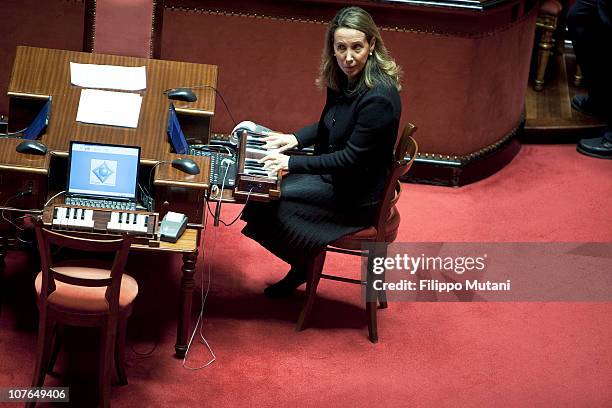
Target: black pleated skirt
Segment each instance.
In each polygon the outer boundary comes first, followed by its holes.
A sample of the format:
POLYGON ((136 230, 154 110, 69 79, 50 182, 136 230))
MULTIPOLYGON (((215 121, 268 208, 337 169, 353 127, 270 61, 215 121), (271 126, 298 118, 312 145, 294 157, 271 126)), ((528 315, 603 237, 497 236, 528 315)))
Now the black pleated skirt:
POLYGON ((371 225, 376 212, 376 205, 357 205, 339 197, 327 176, 304 174, 289 174, 282 180, 280 200, 265 203, 259 202, 250 202, 246 204, 242 217, 247 223, 241 233, 253 239, 281 259, 292 265, 300 264, 329 244, 343 236, 357 231, 371 225))

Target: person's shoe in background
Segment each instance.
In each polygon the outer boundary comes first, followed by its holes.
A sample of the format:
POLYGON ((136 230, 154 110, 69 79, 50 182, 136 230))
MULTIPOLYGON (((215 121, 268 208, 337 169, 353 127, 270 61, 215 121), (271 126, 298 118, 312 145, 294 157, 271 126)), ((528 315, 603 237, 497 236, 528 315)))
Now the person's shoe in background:
POLYGON ((603 136, 595 138, 585 139, 580 140, 577 146, 577 151, 588 156, 605 159, 612 159, 612 130, 607 130, 603 136))
POLYGON ((572 108, 583 114, 601 119, 605 117, 605 113, 602 105, 587 95, 583 94, 579 94, 574 96, 571 101, 572 108))

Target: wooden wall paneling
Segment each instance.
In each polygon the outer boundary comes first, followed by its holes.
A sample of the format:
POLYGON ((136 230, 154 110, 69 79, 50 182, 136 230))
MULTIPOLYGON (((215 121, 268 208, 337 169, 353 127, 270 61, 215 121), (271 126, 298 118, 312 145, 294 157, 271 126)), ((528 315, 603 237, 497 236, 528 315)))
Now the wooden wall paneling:
MULTIPOLYGON (((488 156, 491 163, 490 154, 515 135, 521 124, 535 22, 533 1, 507 1, 479 12, 440 7, 392 6, 378 2, 353 1, 371 12, 380 28, 387 47, 404 70, 402 98, 403 109, 402 122, 412 121, 418 124, 421 152, 415 165, 449 166, 453 175, 466 163, 488 156)), ((279 3, 265 0, 225 2, 214 0, 166 0, 161 57, 217 64, 220 68, 219 87, 237 120, 251 119, 281 131, 292 132, 317 120, 324 102, 324 93, 314 88, 327 20, 345 3, 333 1, 296 0, 279 3)), ((222 109, 218 109, 213 126, 213 132, 227 132, 234 126, 222 109)), ((516 154, 517 148, 505 150, 516 154)))
POLYGON ((7 94, 7 90, 17 45, 25 45, 72 50, 80 50, 82 46, 81 39, 83 35, 84 15, 84 5, 83 0, 2 0, 0 7, 0 66, 0 114, 8 114, 9 110, 7 94))
POLYGON ((159 58, 161 47, 161 36, 163 21, 164 0, 84 0, 85 4, 84 19, 83 51, 150 58, 159 58))

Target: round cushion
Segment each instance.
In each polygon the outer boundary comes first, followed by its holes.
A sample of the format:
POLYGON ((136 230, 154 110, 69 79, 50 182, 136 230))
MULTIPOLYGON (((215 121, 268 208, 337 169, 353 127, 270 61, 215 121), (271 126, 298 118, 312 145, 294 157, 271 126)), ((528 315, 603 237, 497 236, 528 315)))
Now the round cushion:
MULTIPOLYGON (((372 226, 342 237, 330 245, 334 247, 350 249, 360 249, 362 243, 367 242, 375 242, 377 233, 376 228, 372 226)), ((392 207, 389 216, 386 221, 385 226, 385 242, 393 242, 397 235, 401 218, 399 213, 395 207, 392 207)))
POLYGON ((556 0, 546 0, 541 3, 540 8, 540 13, 543 13, 555 16, 558 16, 561 12, 563 8, 560 2, 556 0))
MULTIPOLYGON (((56 279, 55 282, 56 290, 47 297, 48 304, 63 311, 86 314, 101 314, 108 313, 109 308, 108 303, 105 298, 106 286, 100 287, 85 287, 73 285, 61 282, 56 279)), ((63 266, 54 266, 55 270, 65 275, 86 278, 99 278, 110 277, 110 270, 106 269, 73 265, 67 265, 63 266)), ((122 278, 119 299, 119 308, 123 309, 131 304, 138 293, 138 285, 134 278, 123 273, 122 278)), ((42 271, 37 276, 35 282, 35 288, 38 296, 40 296, 42 281, 42 271)))

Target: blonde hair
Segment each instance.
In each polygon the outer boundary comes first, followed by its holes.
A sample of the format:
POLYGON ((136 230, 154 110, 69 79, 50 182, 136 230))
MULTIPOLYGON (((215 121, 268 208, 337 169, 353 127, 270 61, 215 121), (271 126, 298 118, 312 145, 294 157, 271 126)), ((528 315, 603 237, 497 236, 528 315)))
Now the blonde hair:
POLYGON ((380 32, 369 13, 358 7, 347 7, 340 10, 331 21, 328 26, 325 37, 325 41, 321 60, 319 76, 316 81, 317 86, 324 88, 328 87, 336 91, 341 91, 344 75, 334 58, 334 34, 338 28, 347 28, 356 30, 364 33, 367 41, 371 44, 374 38, 375 44, 371 55, 366 62, 355 90, 365 87, 370 89, 379 84, 383 84, 401 89, 400 79, 402 74, 402 70, 389 54, 381 37, 380 32))

